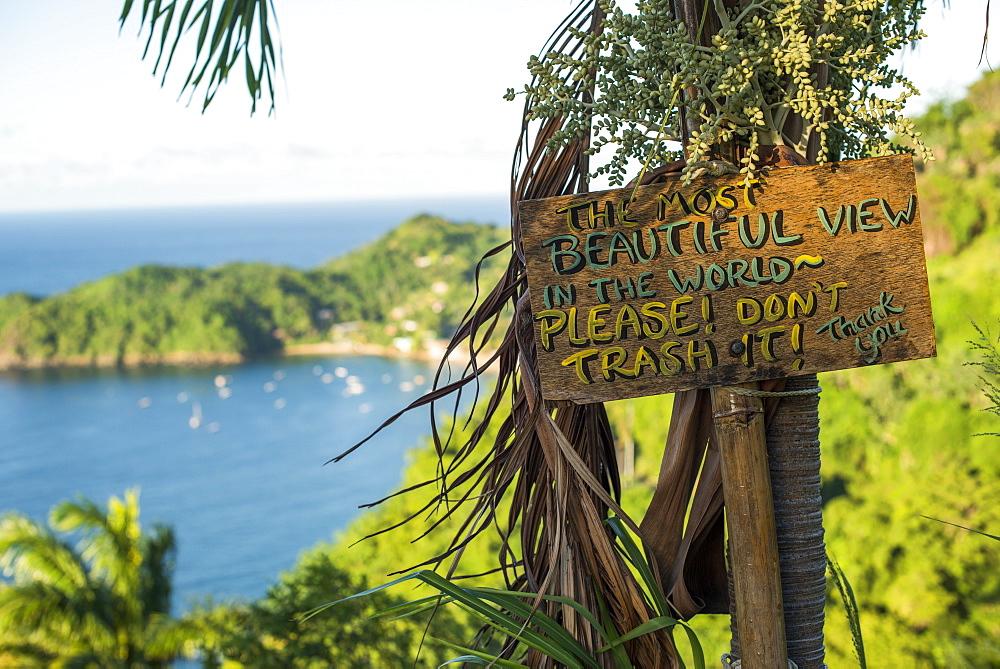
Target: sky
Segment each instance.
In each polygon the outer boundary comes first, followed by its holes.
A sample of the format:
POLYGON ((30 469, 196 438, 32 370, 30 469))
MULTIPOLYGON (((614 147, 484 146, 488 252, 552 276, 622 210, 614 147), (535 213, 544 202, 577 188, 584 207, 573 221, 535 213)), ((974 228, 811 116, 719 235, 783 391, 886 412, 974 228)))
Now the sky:
MULTIPOLYGON (((525 84, 527 58, 537 51, 577 0, 422 1, 274 0, 283 48, 284 77, 278 81, 276 116, 268 117, 266 104, 252 117, 241 69, 202 115, 199 92, 190 106, 178 95, 191 57, 181 50, 163 88, 152 74, 153 59, 142 60, 137 16, 118 31, 122 0, 0 0, 0 213, 268 202, 301 202, 453 196, 505 195, 508 186, 512 151, 519 131, 521 103, 502 100, 505 89, 525 84)), ((915 114, 940 96, 960 97, 987 64, 978 65, 987 0, 952 0, 950 10, 933 0, 922 27, 929 35, 915 52, 906 54, 902 68, 924 94, 907 110, 915 114)), ((990 48, 993 60, 1000 61, 1000 49, 990 48)))

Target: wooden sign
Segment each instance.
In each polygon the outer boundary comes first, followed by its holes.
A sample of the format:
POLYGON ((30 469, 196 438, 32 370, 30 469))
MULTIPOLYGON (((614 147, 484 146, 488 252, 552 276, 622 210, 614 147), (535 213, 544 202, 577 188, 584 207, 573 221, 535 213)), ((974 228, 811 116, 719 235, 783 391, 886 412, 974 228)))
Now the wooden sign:
POLYGON ((622 189, 521 202, 519 208, 544 398, 587 403, 922 358, 936 355, 912 159, 906 155, 819 165, 776 169, 745 185, 740 175, 622 189))

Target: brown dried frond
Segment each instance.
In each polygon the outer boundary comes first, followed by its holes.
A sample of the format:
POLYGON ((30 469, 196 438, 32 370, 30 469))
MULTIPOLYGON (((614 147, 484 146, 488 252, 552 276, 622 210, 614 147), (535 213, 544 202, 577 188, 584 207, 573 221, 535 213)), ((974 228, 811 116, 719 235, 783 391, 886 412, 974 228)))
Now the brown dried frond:
MULTIPOLYGON (((532 99, 525 101, 524 120, 516 148, 511 181, 512 243, 492 250, 487 256, 513 249, 500 282, 469 312, 450 342, 435 379, 433 390, 384 422, 376 433, 407 411, 430 406, 432 438, 440 460, 436 478, 401 493, 433 485, 438 490, 419 512, 400 524, 436 507, 440 517, 431 529, 461 513, 460 528, 447 550, 422 564, 440 567, 449 559, 448 576, 459 573, 463 549, 486 529, 495 528, 501 538, 498 559, 508 588, 530 593, 558 595, 578 601, 600 618, 600 600, 624 633, 654 616, 642 590, 617 549, 613 533, 604 521, 612 515, 619 516, 637 533, 638 528, 619 507, 620 488, 612 433, 603 404, 546 407, 539 389, 517 202, 581 192, 587 190, 587 137, 552 151, 545 149, 549 139, 563 127, 560 117, 528 122, 532 99), (499 373, 476 420, 458 444, 450 443, 453 433, 443 433, 432 414, 436 403, 453 396, 455 417, 462 393, 474 388, 478 398, 480 373, 493 364, 499 373), (456 380, 449 380, 451 351, 467 348, 470 361, 456 380), (490 346, 510 312, 514 312, 498 345, 490 346), (485 438, 494 423, 499 423, 492 444, 485 438), (500 518, 501 499, 510 510, 500 518)), ((583 46, 580 33, 600 29, 602 16, 595 0, 583 0, 552 35, 543 52, 577 53, 583 46)), ((667 633, 653 633, 628 643, 627 652, 638 667, 674 667, 676 657, 667 633)), ((590 651, 605 644, 586 620, 569 607, 537 599, 534 604, 558 620, 590 651)), ((524 660, 531 666, 553 666, 552 661, 531 651, 524 660)), ((577 88, 581 97, 592 96, 591 84, 579 80, 577 88)), ((514 644, 505 642, 504 656, 512 656, 514 644)), ((612 667, 610 658, 599 660, 612 667)), ((348 455, 357 445, 334 460, 348 455)))

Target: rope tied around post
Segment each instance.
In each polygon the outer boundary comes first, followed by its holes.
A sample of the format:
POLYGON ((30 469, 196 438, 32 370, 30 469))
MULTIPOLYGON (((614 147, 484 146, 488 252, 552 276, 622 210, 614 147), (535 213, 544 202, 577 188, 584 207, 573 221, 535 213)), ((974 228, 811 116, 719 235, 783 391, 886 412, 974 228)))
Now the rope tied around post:
MULTIPOLYGON (((724 669, 739 669, 742 667, 742 663, 740 659, 736 659, 732 655, 727 653, 722 656, 722 662, 724 669)), ((791 660, 788 660, 788 669, 798 669, 797 664, 791 660)), ((826 667, 825 663, 823 666, 826 667)))
POLYGON ((812 395, 819 395, 823 390, 818 386, 804 389, 785 391, 767 391, 737 386, 720 386, 721 389, 732 393, 737 394, 755 397, 786 397, 812 395))

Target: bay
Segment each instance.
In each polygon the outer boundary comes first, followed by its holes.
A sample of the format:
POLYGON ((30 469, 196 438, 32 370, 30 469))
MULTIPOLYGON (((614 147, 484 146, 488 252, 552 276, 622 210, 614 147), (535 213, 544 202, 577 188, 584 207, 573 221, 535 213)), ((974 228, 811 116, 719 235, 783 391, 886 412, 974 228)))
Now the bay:
POLYGON ((0 510, 17 510, 42 520, 55 502, 81 494, 101 503, 133 486, 140 487, 143 525, 164 521, 175 528, 179 546, 175 583, 178 606, 193 597, 210 595, 216 598, 260 596, 283 569, 291 568, 299 551, 335 536, 358 512, 358 506, 378 499, 397 487, 407 451, 417 446, 427 426, 427 413, 407 416, 340 463, 323 464, 369 434, 385 418, 427 389, 431 367, 419 362, 354 356, 263 360, 237 366, 200 369, 165 368, 131 371, 67 370, 0 375, 0 423, 5 427, 0 457, 0 510))
MULTIPOLYGON (((174 527, 179 546, 175 578, 175 610, 182 611, 193 598, 260 597, 302 550, 336 537, 359 512, 357 506, 381 498, 398 486, 408 450, 418 446, 429 428, 426 411, 406 416, 340 463, 323 464, 370 433, 387 417, 426 391, 433 370, 427 363, 363 356, 255 360, 242 365, 201 368, 162 367, 134 370, 53 370, 0 373, 0 511, 16 510, 42 520, 54 503, 81 494, 101 503, 131 487, 140 487, 143 525, 161 521, 174 527)), ((20 290, 42 295, 63 291, 82 282, 145 263, 208 266, 235 261, 263 261, 309 268, 371 240, 417 212, 439 213, 455 220, 496 221, 503 215, 503 202, 483 199, 430 202, 395 202, 8 215, 0 217, 0 294, 20 290)))

